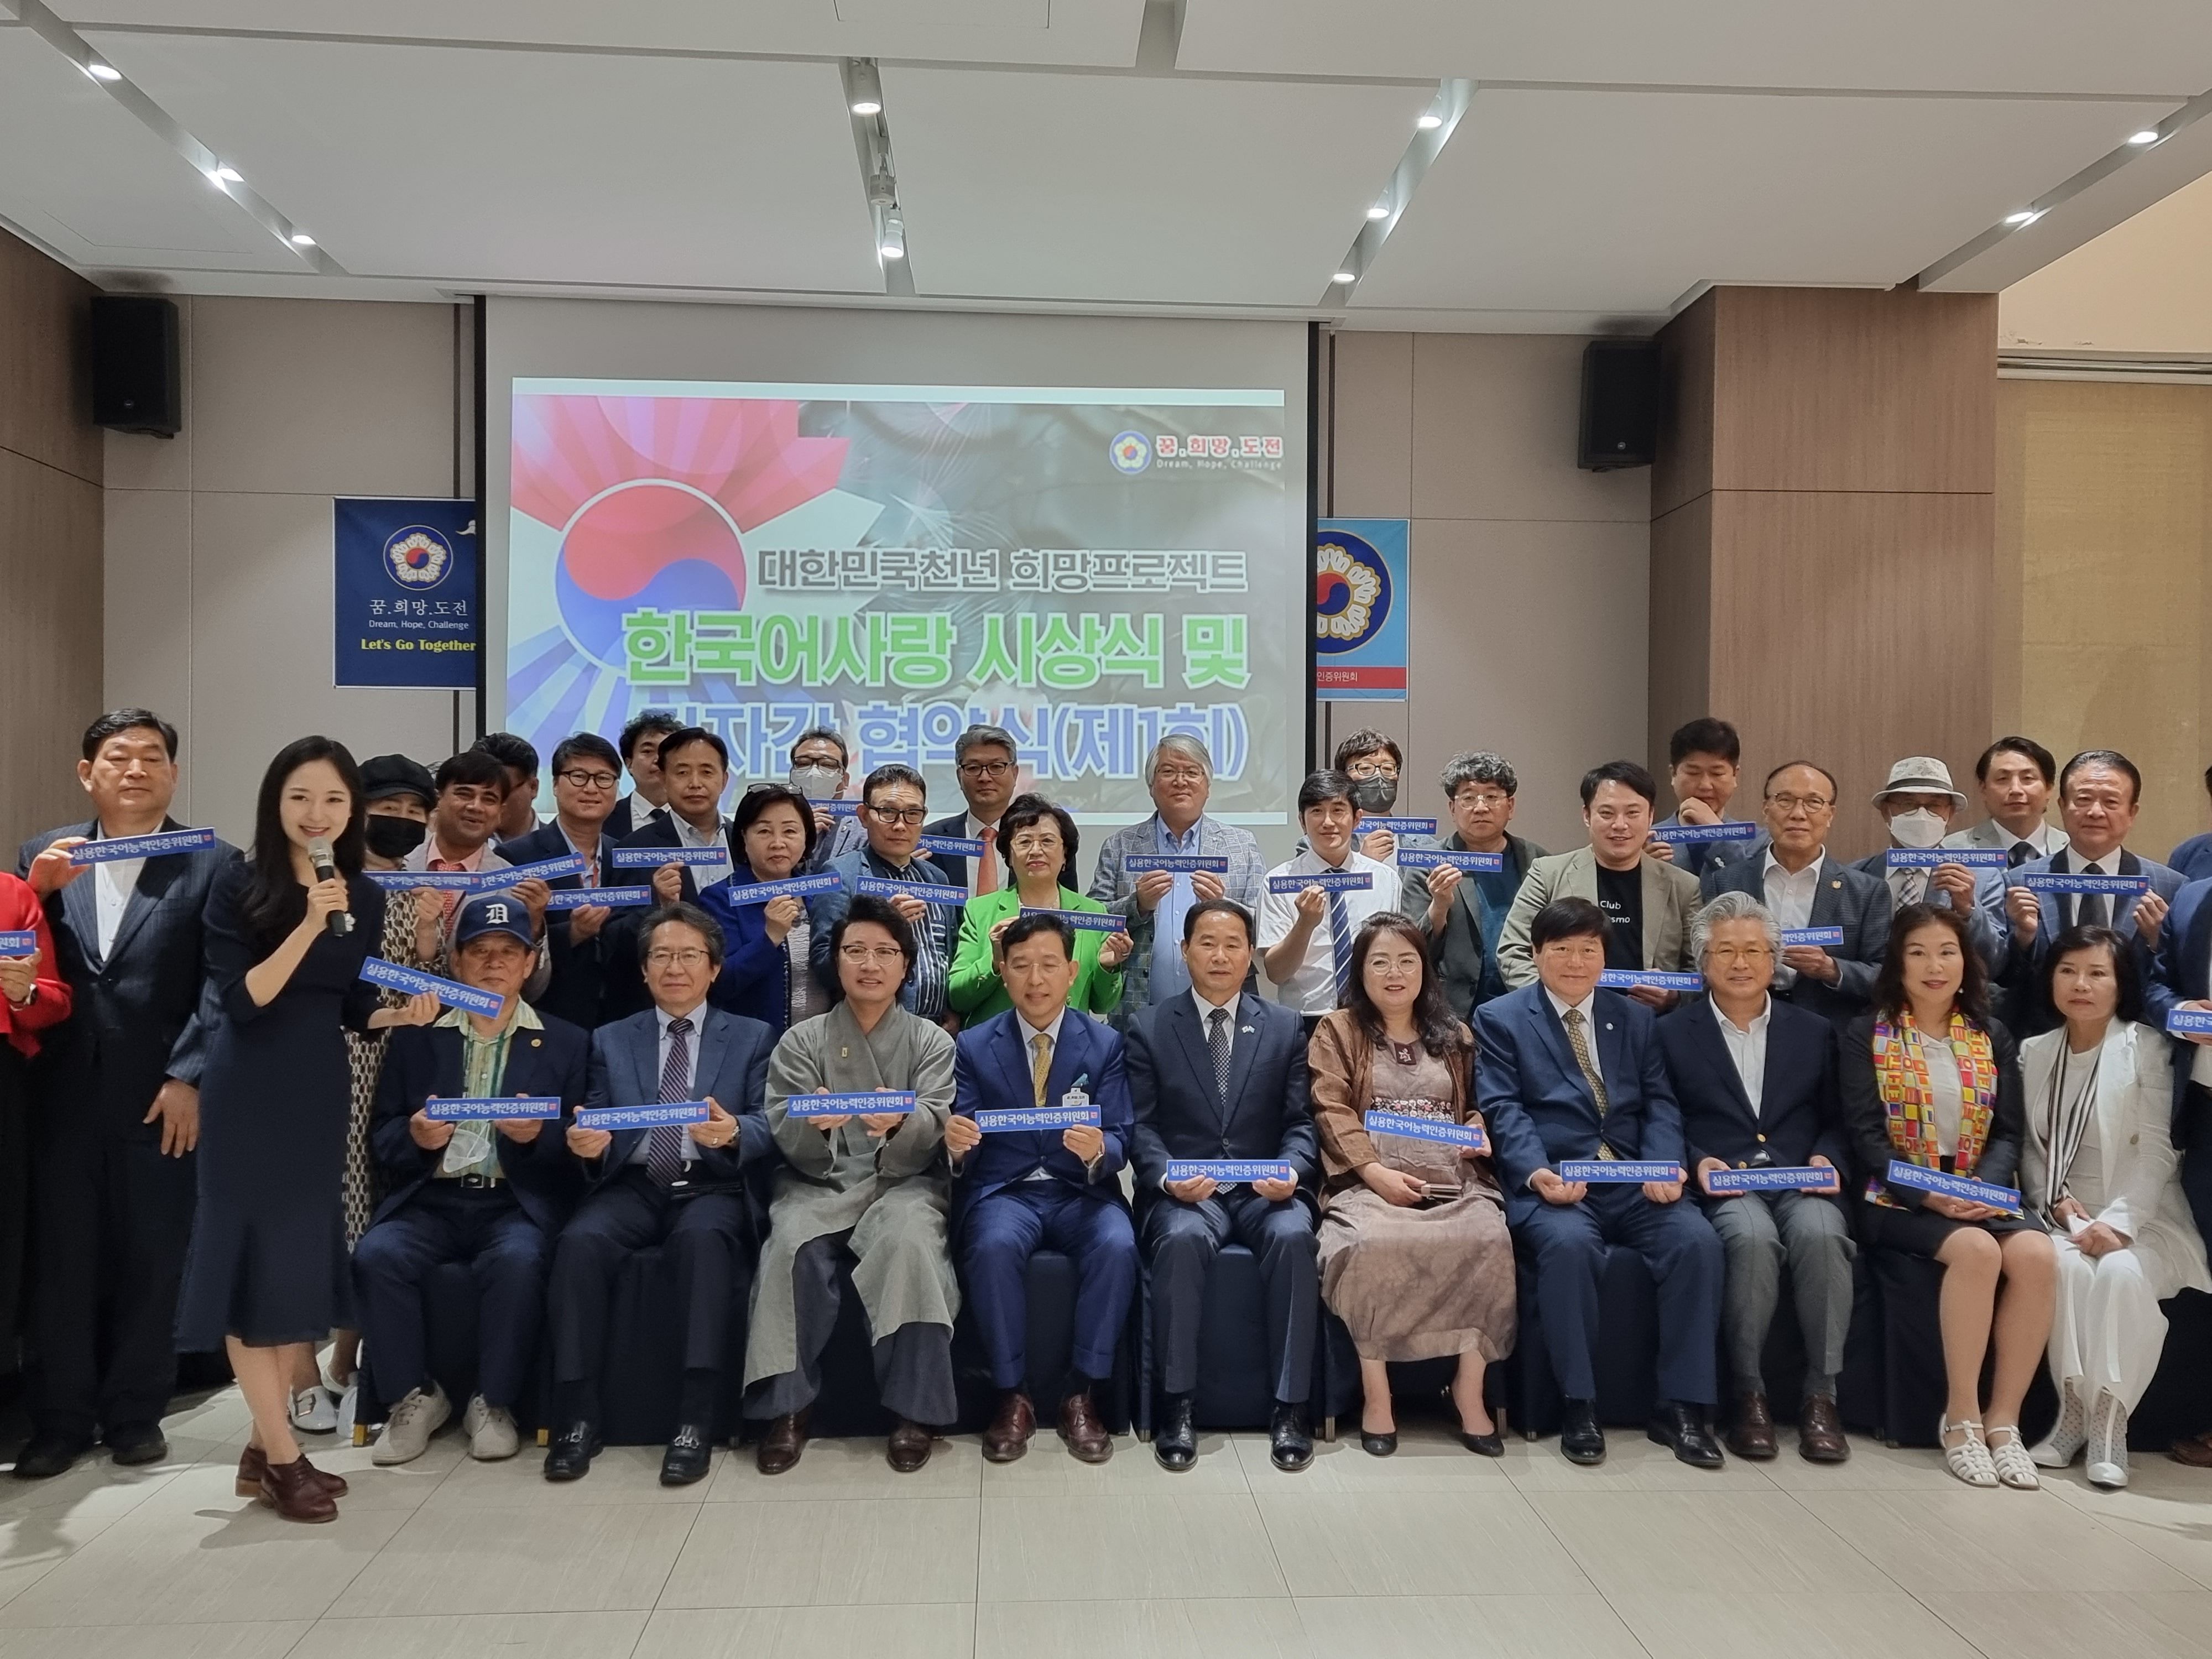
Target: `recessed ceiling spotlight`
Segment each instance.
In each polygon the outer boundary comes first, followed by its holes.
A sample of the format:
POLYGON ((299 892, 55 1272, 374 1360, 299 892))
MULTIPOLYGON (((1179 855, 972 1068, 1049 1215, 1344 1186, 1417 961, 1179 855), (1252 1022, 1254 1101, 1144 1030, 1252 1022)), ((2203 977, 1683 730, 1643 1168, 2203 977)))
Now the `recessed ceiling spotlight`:
POLYGON ((1416 127, 1423 131, 1433 131, 1443 125, 1443 117, 1432 112, 1424 113, 1417 119, 1416 127))
POLYGON ((97 81, 106 82, 118 82, 122 77, 120 72, 106 64, 94 61, 83 66, 88 76, 97 81))
POLYGON ((876 115, 882 112, 883 106, 880 101, 872 98, 862 97, 853 102, 850 107, 854 114, 865 117, 876 115))
POLYGON ((887 241, 879 246, 879 252, 884 258, 893 260, 902 259, 905 256, 905 252, 902 245, 887 241))
POLYGON ((1367 209, 1366 216, 1370 221, 1380 221, 1389 217, 1391 210, 1388 204, 1377 204, 1367 209))
POLYGON ((2022 227, 2033 222, 2042 216, 2041 211, 2031 209, 2021 210, 2007 216, 2003 222, 2008 226, 2022 227))
POLYGON ((2159 143, 2161 136, 2156 130, 2142 130, 2132 134, 2127 142, 2132 146, 2147 146, 2159 143))
POLYGON ((1340 270, 1334 273, 1332 279, 1333 284, 1342 285, 1349 285, 1354 283, 1357 280, 1356 273, 1340 270))
POLYGON ((315 246, 315 240, 310 234, 301 232, 295 232, 289 239, 294 245, 303 247, 311 247, 315 246))
POLYGON ((242 174, 232 167, 226 165, 220 165, 213 171, 212 177, 217 180, 227 183, 243 183, 242 174))

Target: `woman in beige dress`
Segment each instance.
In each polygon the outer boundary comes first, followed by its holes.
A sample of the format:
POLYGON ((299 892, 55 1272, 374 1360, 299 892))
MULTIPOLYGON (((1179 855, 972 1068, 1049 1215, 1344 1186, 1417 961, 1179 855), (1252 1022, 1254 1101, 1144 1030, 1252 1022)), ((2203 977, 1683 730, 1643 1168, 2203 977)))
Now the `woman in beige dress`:
POLYGON ((1322 1300, 1348 1327, 1359 1357, 1364 1394, 1360 1443, 1371 1455, 1389 1455, 1397 1443, 1386 1364, 1456 1355, 1460 1363, 1451 1388, 1465 1445, 1480 1455, 1502 1456, 1502 1440, 1482 1398, 1486 1364, 1510 1352, 1516 1331, 1514 1260, 1490 1157, 1441 1141, 1366 1131, 1364 1115, 1371 1109, 1433 1120, 1440 1126, 1475 1123, 1473 1034, 1448 1008, 1419 928, 1401 915, 1372 917, 1354 941, 1352 979, 1341 1006, 1322 1018, 1309 1045, 1312 1102, 1323 1162, 1325 1194, 1320 1245, 1322 1300))

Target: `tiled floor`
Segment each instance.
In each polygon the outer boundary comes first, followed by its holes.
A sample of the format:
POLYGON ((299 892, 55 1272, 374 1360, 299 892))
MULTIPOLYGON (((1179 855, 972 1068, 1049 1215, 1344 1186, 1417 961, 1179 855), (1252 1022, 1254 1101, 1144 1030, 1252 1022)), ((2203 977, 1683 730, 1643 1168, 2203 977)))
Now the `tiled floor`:
POLYGON ((0 1480, 0 1659, 1351 1659, 1368 1654, 1569 1659, 1895 1658, 2067 1659, 2121 1651, 2136 1659, 2212 1656, 2212 1476, 2140 1456, 2130 1492, 2098 1493, 2071 1474, 2038 1494, 1968 1491, 1942 1475, 1932 1455, 1861 1442, 1843 1469, 1733 1462, 1719 1475, 1685 1469, 1640 1437, 1617 1431, 1603 1469, 1571 1469, 1551 1443, 1510 1442, 1501 1462, 1473 1458, 1436 1429, 1409 1426, 1395 1459, 1368 1459, 1351 1439, 1324 1446, 1306 1474, 1277 1474, 1260 1437, 1207 1437, 1196 1471, 1171 1478, 1128 1438, 1103 1470, 1077 1466, 1048 1435, 1016 1466, 987 1467, 972 1437, 943 1443, 925 1474, 894 1477, 874 1443, 815 1442, 796 1471, 770 1481, 725 1450, 709 1481, 672 1492, 657 1486, 657 1453, 611 1449, 580 1485, 546 1487, 534 1450, 506 1465, 472 1465, 450 1432, 414 1466, 379 1471, 351 1447, 316 1453, 354 1483, 335 1525, 291 1526, 231 1492, 246 1419, 235 1397, 220 1395, 170 1421, 173 1461, 136 1472, 97 1461, 44 1485, 0 1480))

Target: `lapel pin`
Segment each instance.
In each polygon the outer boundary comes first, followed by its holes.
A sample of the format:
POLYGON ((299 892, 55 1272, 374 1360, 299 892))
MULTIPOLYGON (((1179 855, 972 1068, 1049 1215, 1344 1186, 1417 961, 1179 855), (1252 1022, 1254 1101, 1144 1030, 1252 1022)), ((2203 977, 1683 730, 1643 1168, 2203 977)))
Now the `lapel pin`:
POLYGON ((1239 1027, 1240 1034, 1252 1034, 1255 1031, 1255 1028, 1249 1024, 1239 1027))
POLYGON ((543 1046, 543 1038, 533 1037, 531 1042, 531 1047, 538 1048, 543 1046))
POLYGON ((1613 1022, 1607 1022, 1604 1028, 1608 1031, 1613 1030, 1614 1027, 1613 1022))
POLYGON ((1832 890, 1839 890, 1842 884, 1839 879, 1832 880, 1832 890))

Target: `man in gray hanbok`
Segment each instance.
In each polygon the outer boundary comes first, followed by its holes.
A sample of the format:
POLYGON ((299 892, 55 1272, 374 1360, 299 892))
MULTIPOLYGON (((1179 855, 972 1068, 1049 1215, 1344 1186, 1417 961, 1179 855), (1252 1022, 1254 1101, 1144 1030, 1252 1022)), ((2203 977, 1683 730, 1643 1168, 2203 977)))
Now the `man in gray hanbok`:
POLYGON ((830 1012, 793 1026, 769 1060, 765 1113, 787 1162, 777 1170, 769 1236, 755 1280, 745 1375, 748 1416, 772 1420, 757 1450, 757 1468, 770 1475, 796 1464, 805 1444, 811 1405, 821 1389, 820 1361, 838 1317, 840 1264, 848 1265, 869 1322, 879 1399, 899 1419, 887 1448, 893 1469, 911 1474, 928 1461, 931 1425, 947 1425, 957 1417, 950 1340, 960 1297, 946 1243, 950 1176, 943 1135, 954 1092, 954 1042, 937 1025, 900 1007, 899 994, 917 953, 910 926, 884 901, 861 896, 836 925, 830 947, 843 995, 830 1012), (792 1112, 793 1103, 812 1094, 910 1091, 913 1111, 824 1116, 792 1112))

